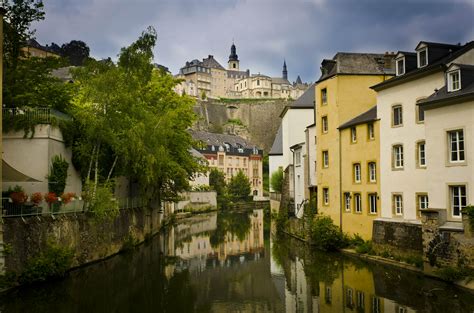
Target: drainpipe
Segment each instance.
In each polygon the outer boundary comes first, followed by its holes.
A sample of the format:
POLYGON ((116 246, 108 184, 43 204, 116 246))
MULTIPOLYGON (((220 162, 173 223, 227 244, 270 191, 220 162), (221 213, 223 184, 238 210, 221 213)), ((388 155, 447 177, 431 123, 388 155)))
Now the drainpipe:
MULTIPOLYGON (((3 1, 0 5, 0 107, 3 108, 3 101, 2 97, 3 91, 3 18, 6 11, 3 6, 3 1)), ((3 220, 2 213, 3 209, 0 209, 0 274, 4 274, 4 266, 5 262, 4 255, 3 228, 3 220)), ((0 155, 3 155, 3 148, 2 144, 3 138, 2 131, 0 131, 0 155)), ((2 119, 2 110, 0 110, 0 130, 3 130, 2 119)), ((0 186, 2 182, 2 166, 0 166, 0 186)))
POLYGON ((343 199, 342 190, 342 163, 341 136, 341 132, 338 128, 339 138, 339 165, 339 191, 340 199, 339 203, 340 207, 339 209, 340 219, 340 230, 343 231, 343 224, 342 207, 343 207, 342 203, 343 199))
POLYGON ((296 201, 295 192, 296 194, 295 186, 296 188, 295 179, 295 156, 294 149, 292 149, 291 147, 289 148, 292 153, 292 159, 293 159, 292 163, 293 175, 293 209, 292 207, 295 216, 296 218, 296 212, 297 214, 295 207, 296 201))

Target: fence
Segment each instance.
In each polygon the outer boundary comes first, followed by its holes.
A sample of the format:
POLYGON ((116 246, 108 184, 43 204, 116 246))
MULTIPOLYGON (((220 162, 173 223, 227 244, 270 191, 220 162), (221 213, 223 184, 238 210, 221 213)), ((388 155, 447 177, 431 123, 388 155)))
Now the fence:
MULTIPOLYGON (((2 198, 1 206, 2 212, 2 217, 6 218, 15 217, 21 217, 64 214, 79 213, 87 211, 84 200, 80 199, 76 199, 66 204, 58 201, 50 205, 47 203, 43 202, 39 204, 35 204, 31 202, 15 203, 9 198, 2 198)), ((121 198, 115 200, 119 209, 128 209, 145 207, 149 204, 145 199, 139 198, 121 198)))
POLYGON ((36 108, 2 108, 3 119, 12 119, 19 118, 33 122, 41 124, 50 124, 54 118, 59 118, 65 120, 70 120, 71 118, 70 116, 54 109, 41 107, 36 108))

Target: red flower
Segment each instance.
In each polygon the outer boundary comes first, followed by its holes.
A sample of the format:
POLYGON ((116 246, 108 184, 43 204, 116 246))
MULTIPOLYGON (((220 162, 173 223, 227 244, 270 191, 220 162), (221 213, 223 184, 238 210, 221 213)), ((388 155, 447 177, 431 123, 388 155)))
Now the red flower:
POLYGON ((72 199, 76 196, 76 194, 72 192, 67 192, 69 193, 63 193, 63 195, 61 197, 63 203, 66 204, 70 203, 72 199))
POLYGON ((50 193, 45 193, 44 198, 45 201, 49 204, 50 204, 54 203, 58 201, 58 198, 54 192, 48 192, 50 193))
POLYGON ((24 192, 20 191, 21 192, 14 192, 10 194, 10 198, 12 199, 13 203, 19 204, 23 203, 27 201, 27 196, 24 192))
POLYGON ((35 192, 37 193, 33 193, 30 198, 31 198, 31 201, 36 205, 38 205, 43 199, 43 195, 39 192, 35 192))

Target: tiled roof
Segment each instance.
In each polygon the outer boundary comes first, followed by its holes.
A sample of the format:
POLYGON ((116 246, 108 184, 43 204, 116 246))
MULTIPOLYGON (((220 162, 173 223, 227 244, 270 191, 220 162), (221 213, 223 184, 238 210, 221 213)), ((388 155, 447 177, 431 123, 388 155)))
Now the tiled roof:
POLYGON ((269 155, 282 155, 283 153, 282 134, 282 128, 281 123, 274 140, 273 143, 273 144, 269 153, 269 155))
POLYGON ((359 115, 345 123, 340 126, 339 127, 340 130, 368 122, 375 121, 377 118, 377 106, 373 107, 367 111, 359 115))

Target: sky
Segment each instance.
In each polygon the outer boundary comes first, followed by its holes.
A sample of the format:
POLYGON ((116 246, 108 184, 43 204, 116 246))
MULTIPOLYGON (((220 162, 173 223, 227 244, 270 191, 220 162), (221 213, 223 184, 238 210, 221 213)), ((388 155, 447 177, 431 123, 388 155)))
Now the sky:
POLYGON ((200 59, 212 55, 226 68, 232 42, 236 45, 241 69, 276 77, 281 75, 283 60, 287 62, 289 81, 294 81, 299 74, 304 82, 315 81, 320 75, 320 64, 323 59, 330 59, 338 52, 369 52, 378 53, 414 50, 419 41, 441 42, 455 44, 474 40, 474 0, 246 0, 43 0, 45 5, 45 20, 32 24, 37 31, 36 38, 43 45, 54 42, 60 45, 73 40, 82 40, 89 45, 93 57, 115 59, 121 48, 130 44, 150 25, 157 30, 158 38, 155 50, 155 62, 167 66, 175 75, 187 60, 200 59))

